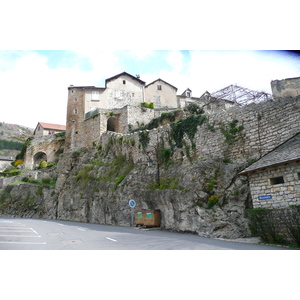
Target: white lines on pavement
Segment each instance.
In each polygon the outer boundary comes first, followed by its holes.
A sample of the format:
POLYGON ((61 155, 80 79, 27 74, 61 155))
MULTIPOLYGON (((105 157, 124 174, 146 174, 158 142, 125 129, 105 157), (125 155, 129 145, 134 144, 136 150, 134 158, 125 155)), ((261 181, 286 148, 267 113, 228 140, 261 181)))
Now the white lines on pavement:
POLYGON ((86 229, 82 228, 76 228, 81 231, 86 231, 86 229))
POLYGON ((105 238, 114 242, 116 242, 118 241, 111 238, 107 237, 105 238))
POLYGON ((0 230, 0 233, 6 232, 19 233, 28 233, 33 231, 30 230, 16 230, 18 231, 14 230, 0 230))
POLYGON ((38 237, 42 237, 38 235, 39 236, 31 236, 17 235, 4 235, 0 234, 0 236, 10 237, 8 236, 13 237, 22 237, 20 238, 27 237, 31 237, 29 238, 33 237, 32 238, 38 237))
POLYGON ((34 229, 30 228, 28 229, 31 229, 35 234, 39 235, 38 234, 34 229))
POLYGON ((64 226, 64 224, 58 223, 57 224, 57 225, 64 226))
POLYGON ((0 228, 16 228, 23 227, 26 225, 20 225, 16 226, 0 226, 0 228))
POLYGON ((47 243, 45 242, 38 243, 32 242, 20 242, 10 241, 12 242, 8 241, 0 241, 0 244, 23 244, 38 245, 44 245, 47 243))

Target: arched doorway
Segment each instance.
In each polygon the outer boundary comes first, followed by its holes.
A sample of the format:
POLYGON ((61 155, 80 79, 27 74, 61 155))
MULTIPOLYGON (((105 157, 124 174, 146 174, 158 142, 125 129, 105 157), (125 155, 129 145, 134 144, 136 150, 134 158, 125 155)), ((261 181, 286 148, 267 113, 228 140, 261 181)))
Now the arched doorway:
POLYGON ((118 122, 118 118, 114 116, 110 117, 107 121, 107 131, 109 131, 118 132, 119 126, 118 122))
POLYGON ((51 161, 48 162, 57 162, 58 161, 60 157, 63 152, 63 149, 59 149, 61 150, 56 151, 53 156, 51 160, 51 161))
POLYGON ((33 157, 33 163, 34 167, 36 167, 40 165, 41 161, 47 161, 47 156, 45 152, 39 151, 41 152, 37 152, 33 157))

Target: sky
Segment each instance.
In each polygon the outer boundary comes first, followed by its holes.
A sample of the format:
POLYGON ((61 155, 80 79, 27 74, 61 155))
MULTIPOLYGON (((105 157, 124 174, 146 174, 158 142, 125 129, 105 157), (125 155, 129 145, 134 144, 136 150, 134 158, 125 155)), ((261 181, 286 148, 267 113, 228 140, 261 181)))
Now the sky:
POLYGON ((2 86, 0 114, 0 122, 13 123, 28 127, 35 128, 38 122, 44 122, 58 124, 66 124, 67 93, 69 85, 104 87, 106 79, 124 71, 135 76, 139 73, 140 79, 148 83, 160 78, 178 88, 178 94, 182 94, 186 88, 191 88, 193 97, 200 97, 205 91, 214 92, 232 84, 239 85, 254 90, 271 93, 270 81, 300 76, 300 56, 295 52, 262 50, 258 51, 237 50, 233 51, 209 50, 96 50, 0 50, 0 81, 2 86))

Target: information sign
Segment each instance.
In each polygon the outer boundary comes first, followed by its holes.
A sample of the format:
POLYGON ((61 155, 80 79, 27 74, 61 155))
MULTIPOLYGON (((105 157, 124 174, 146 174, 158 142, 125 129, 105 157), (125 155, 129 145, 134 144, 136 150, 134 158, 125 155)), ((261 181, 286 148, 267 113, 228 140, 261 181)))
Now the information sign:
POLYGON ((263 200, 272 199, 272 195, 265 195, 264 196, 260 196, 259 195, 258 200, 263 200))

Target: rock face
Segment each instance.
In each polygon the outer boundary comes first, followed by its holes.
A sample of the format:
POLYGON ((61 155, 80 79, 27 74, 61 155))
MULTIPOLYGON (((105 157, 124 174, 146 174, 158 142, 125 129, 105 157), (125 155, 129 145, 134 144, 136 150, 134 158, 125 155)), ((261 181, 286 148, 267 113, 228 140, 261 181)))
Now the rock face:
POLYGON ((116 152, 111 149, 111 156, 104 157, 103 151, 91 150, 85 152, 64 154, 60 162, 58 170, 60 175, 57 182, 56 191, 58 198, 57 219, 125 226, 130 226, 131 220, 131 209, 128 204, 131 199, 136 200, 136 209, 159 209, 161 213, 161 228, 171 230, 186 232, 193 232, 206 237, 236 238, 249 236, 247 221, 243 216, 244 209, 247 205, 249 197, 249 186, 237 176, 240 166, 233 164, 225 164, 219 160, 210 160, 200 159, 195 162, 177 162, 167 167, 163 166, 160 171, 161 181, 161 189, 155 189, 156 167, 150 169, 143 163, 137 163, 133 165, 129 158, 120 154, 116 157, 116 152), (208 201, 213 194, 218 198, 218 204, 208 209, 208 201), (120 174, 126 175, 123 180, 119 183, 120 174))
POLYGON ((4 217, 20 217, 37 218, 56 219, 57 207, 57 198, 55 192, 55 188, 48 186, 41 186, 25 184, 20 184, 16 185, 9 185, 4 188, 0 196, 0 215, 4 217))
POLYGON ((202 236, 233 239, 250 236, 247 219, 244 218, 244 210, 251 207, 251 198, 247 179, 237 175, 253 161, 296 133, 300 123, 299 105, 300 97, 293 99, 282 99, 275 102, 270 101, 241 108, 232 108, 226 112, 207 116, 199 115, 184 116, 182 120, 170 121, 170 124, 149 131, 145 130, 128 135, 120 135, 113 133, 106 133, 89 148, 62 154, 57 167, 51 171, 46 170, 38 171, 34 178, 41 181, 46 177, 56 181, 56 188, 45 185, 34 186, 27 183, 3 186, 0 192, 0 216, 8 215, 57 219, 125 226, 131 225, 131 209, 128 204, 132 198, 137 202, 136 209, 159 209, 161 213, 161 228, 171 230, 196 233, 202 236), (150 168, 146 163, 150 156, 154 161, 154 166, 150 168), (157 180, 158 162, 160 167, 159 186, 157 180))

